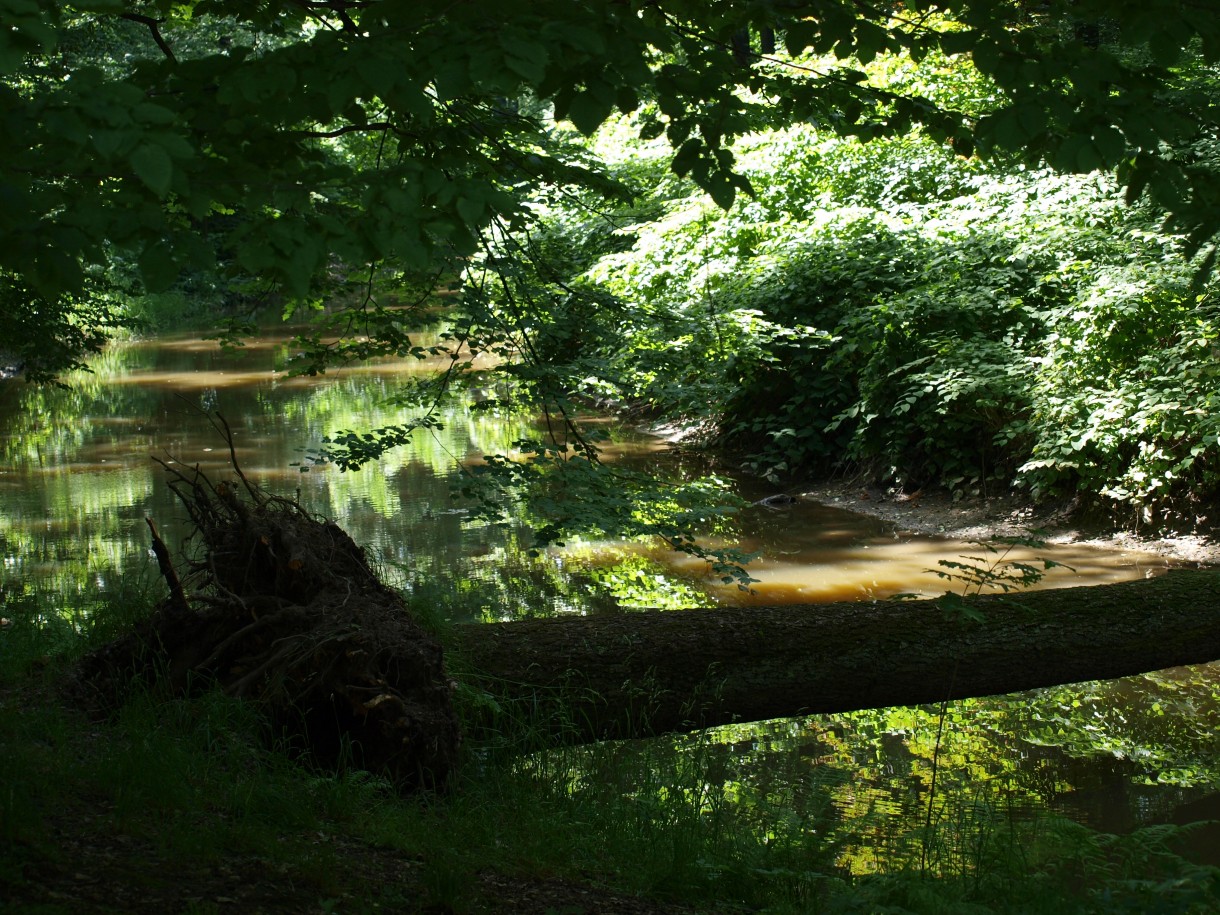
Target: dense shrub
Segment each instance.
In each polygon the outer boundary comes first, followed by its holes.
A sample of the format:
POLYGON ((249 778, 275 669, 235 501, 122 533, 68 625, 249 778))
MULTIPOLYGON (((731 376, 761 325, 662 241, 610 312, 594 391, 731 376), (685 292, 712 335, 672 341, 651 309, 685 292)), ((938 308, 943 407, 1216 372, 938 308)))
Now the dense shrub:
POLYGON ((711 428, 714 440, 743 454, 747 467, 772 477, 855 471, 905 485, 939 484, 963 495, 1019 484, 1038 497, 1081 495, 1110 509, 1162 520, 1195 509, 1218 491, 1220 461, 1214 289, 1198 288, 1179 239, 1159 230, 1157 213, 1124 204, 1110 178, 995 165, 988 168, 916 135, 864 144, 794 128, 754 137, 739 153, 758 195, 726 213, 658 172, 661 153, 639 144, 619 159, 650 197, 594 214, 586 208, 553 206, 536 236, 547 269, 532 272, 535 320, 569 330, 547 355, 569 389, 647 405, 658 415, 711 428))

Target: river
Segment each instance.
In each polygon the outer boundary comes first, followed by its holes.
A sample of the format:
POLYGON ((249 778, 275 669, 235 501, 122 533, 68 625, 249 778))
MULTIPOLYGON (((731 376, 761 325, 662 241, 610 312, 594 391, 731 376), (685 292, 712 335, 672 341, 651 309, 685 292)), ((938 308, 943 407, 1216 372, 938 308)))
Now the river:
MULTIPOLYGON (((721 535, 760 557, 748 567, 756 581, 748 592, 718 584, 702 563, 653 545, 581 541, 531 557, 528 526, 516 519, 500 525, 472 521, 469 506, 453 498, 453 488, 484 453, 502 453, 537 431, 537 420, 457 405, 447 411, 442 429, 419 431, 411 444, 354 473, 310 461, 327 433, 381 426, 402 419, 395 396, 405 382, 438 370, 437 360, 390 361, 333 372, 321 378, 289 378, 290 346, 277 336, 258 337, 236 352, 189 334, 112 346, 64 390, 0 381, 0 550, 4 601, 38 593, 71 614, 101 595, 160 589, 144 518, 154 518, 173 546, 189 533, 154 456, 224 475, 230 458, 214 416, 220 412, 231 425, 238 462, 253 480, 335 520, 375 555, 390 579, 463 621, 496 620, 560 613, 610 612, 619 605, 691 606, 715 602, 782 603, 878 598, 902 592, 936 594, 951 586, 932 573, 941 561, 983 554, 977 545, 915 535, 878 520, 802 500, 778 509, 754 505, 721 535)), ((945 817, 1010 805, 1062 814, 1095 828, 1121 832, 1145 824, 1218 815, 1220 666, 1208 665, 1131 678, 951 704, 937 745, 939 709, 894 709, 730 727, 668 744, 676 753, 698 753, 739 798, 765 796, 797 811, 814 802, 831 804, 845 866, 864 871, 879 867, 872 849, 916 830, 925 810, 933 756, 939 757, 937 792, 945 817)), ((1041 586, 1093 584, 1159 574, 1165 563, 1155 556, 1056 545, 1009 558, 1056 560, 1041 586)), ((653 435, 614 427, 612 457, 675 476, 703 466, 653 435)), ((1195 852, 1220 863, 1220 836, 1203 830, 1194 836, 1195 852)), ((732 483, 751 502, 772 493, 756 480, 732 483)))

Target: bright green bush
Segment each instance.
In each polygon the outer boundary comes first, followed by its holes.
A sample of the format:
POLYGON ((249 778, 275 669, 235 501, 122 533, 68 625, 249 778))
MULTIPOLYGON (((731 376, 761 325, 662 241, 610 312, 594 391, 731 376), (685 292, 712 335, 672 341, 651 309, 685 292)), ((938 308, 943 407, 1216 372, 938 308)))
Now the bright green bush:
POLYGON ((648 409, 652 415, 704 429, 709 440, 740 453, 747 468, 772 477, 853 471, 907 486, 939 485, 963 495, 1020 485, 1039 498, 1080 496, 1107 509, 1165 521, 1174 513, 1201 517, 1203 504, 1220 490, 1220 420, 1215 420, 1217 316, 1210 286, 1197 289, 1180 239, 1161 230, 1157 213, 1123 203, 1112 179, 969 161, 917 134, 869 143, 826 138, 807 126, 753 136, 737 152, 757 194, 726 213, 660 170, 661 158, 648 145, 602 136, 641 198, 602 207, 551 202, 528 262, 533 340, 544 349, 553 386, 648 409))
POLYGON ((1201 521, 1220 480, 1220 367, 1216 362, 1216 343, 1220 330, 1216 309, 1207 297, 1194 294, 1184 270, 1174 263, 1158 270, 1146 263, 1130 269, 1110 271, 1090 286, 1091 295, 1054 315, 1044 351, 1037 359, 1036 409, 1030 421, 1039 433, 1019 477, 1036 495, 1081 491, 1120 504, 1142 521, 1167 521, 1179 516, 1201 521))

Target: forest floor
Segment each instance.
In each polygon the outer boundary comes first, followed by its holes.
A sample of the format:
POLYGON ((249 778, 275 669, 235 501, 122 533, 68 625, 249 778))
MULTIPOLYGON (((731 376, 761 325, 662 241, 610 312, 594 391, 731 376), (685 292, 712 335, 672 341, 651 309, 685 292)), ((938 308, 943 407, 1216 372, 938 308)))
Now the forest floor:
POLYGON ((985 498, 955 500, 946 492, 924 493, 914 497, 885 493, 858 483, 833 482, 799 488, 799 498, 891 521, 906 530, 967 540, 980 540, 1003 536, 1028 536, 1033 532, 1039 539, 1053 543, 1076 543, 1099 548, 1149 552, 1185 565, 1208 565, 1220 563, 1220 540, 1215 532, 1145 534, 1138 529, 1078 523, 1064 505, 1037 506, 1017 495, 1007 494, 985 498))
MULTIPOLYGON (((110 722, 90 720, 58 691, 54 669, 45 670, 49 681, 0 686, 0 759, 14 764, 0 783, 0 910, 7 915, 138 915, 252 913, 485 913, 489 915, 654 915, 692 911, 679 902, 651 899, 549 871, 497 866, 495 849, 486 849, 482 866, 447 859, 448 842, 438 837, 437 848, 407 849, 361 828, 359 813, 350 809, 329 822, 311 813, 319 780, 303 770, 268 787, 255 771, 199 774, 200 749, 184 751, 182 734, 165 743, 156 732, 145 732, 156 752, 141 754, 132 737, 110 722), (224 796, 235 791, 250 794, 249 810, 236 812, 224 796)), ((737 907, 703 906, 699 912, 741 912, 737 907)), ((201 731, 214 726, 203 714, 197 725, 201 731)))
POLYGON ((431 913, 477 912, 492 915, 549 915, 553 913, 621 915, 651 915, 687 911, 686 907, 615 892, 600 886, 547 877, 503 874, 490 867, 465 884, 440 889, 428 880, 429 869, 418 856, 343 835, 322 832, 292 841, 312 843, 313 850, 300 852, 302 861, 322 870, 251 854, 231 853, 192 859, 168 852, 158 844, 114 829, 111 811, 80 805, 57 812, 53 828, 58 860, 44 858, 26 867, 20 883, 8 884, 0 878, 0 910, 13 913, 81 915, 88 913, 218 913, 431 913))

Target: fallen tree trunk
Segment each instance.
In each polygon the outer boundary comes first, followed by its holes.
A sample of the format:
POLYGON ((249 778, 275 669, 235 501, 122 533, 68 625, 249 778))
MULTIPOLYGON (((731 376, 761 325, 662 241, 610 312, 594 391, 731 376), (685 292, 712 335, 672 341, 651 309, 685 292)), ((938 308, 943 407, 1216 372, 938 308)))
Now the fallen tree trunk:
MULTIPOLYGON (((1119 676, 1220 658, 1220 572, 1178 572, 1153 580, 1106 586, 978 597, 951 607, 933 601, 855 603, 622 614, 457 627, 453 647, 468 703, 466 726, 511 736, 516 717, 539 742, 574 742, 688 731, 724 723, 930 702, 1119 676)), ((384 586, 358 546, 338 526, 307 514, 295 501, 270 495, 247 481, 232 457, 236 480, 212 482, 200 471, 165 464, 172 487, 191 516, 201 548, 182 579, 151 522, 155 551, 171 593, 152 617, 131 633, 81 660, 77 684, 90 699, 110 703, 133 681, 160 684, 176 695, 208 686, 261 703, 280 732, 324 764, 351 764, 385 773, 406 790, 444 787, 456 760, 460 736, 441 647, 413 619, 400 594, 384 586)))
POLYGON ((575 742, 688 731, 724 723, 927 703, 1126 675, 1220 659, 1220 572, 1177 571, 1148 581, 971 598, 968 605, 985 617, 975 623, 933 601, 854 603, 642 613, 461 626, 455 650, 472 672, 464 679, 484 691, 483 727, 504 728, 503 710, 529 718, 534 731, 575 742))

